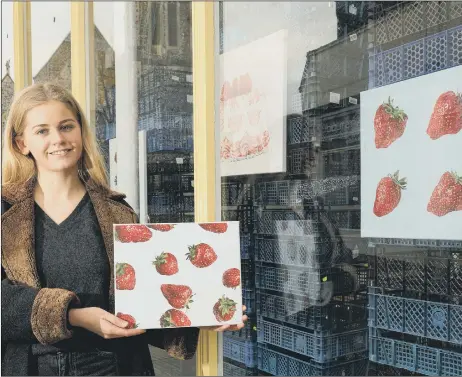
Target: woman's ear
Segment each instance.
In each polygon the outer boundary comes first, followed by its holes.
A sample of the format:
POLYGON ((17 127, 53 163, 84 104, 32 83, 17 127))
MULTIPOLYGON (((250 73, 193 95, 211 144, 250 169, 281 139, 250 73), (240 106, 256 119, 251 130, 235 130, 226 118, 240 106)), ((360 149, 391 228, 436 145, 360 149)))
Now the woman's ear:
POLYGON ((15 138, 15 142, 19 150, 22 154, 26 156, 29 155, 30 151, 28 147, 26 146, 25 141, 23 136, 16 136, 15 138))

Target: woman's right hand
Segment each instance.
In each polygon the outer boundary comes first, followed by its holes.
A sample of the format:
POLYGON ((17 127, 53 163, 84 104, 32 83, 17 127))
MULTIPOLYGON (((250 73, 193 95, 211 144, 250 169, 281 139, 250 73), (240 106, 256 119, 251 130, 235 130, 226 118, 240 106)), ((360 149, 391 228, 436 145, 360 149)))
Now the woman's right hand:
POLYGON ((112 314, 98 307, 91 307, 87 308, 69 309, 69 322, 71 326, 84 328, 92 332, 97 334, 106 339, 135 336, 145 333, 145 330, 137 329, 127 329, 128 322, 119 318, 112 314))

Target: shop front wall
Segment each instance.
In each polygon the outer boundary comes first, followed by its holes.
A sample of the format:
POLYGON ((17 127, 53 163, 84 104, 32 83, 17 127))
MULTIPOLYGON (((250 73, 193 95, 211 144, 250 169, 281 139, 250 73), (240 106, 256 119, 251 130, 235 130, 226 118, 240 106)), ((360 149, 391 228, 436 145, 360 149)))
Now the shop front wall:
POLYGON ((223 336, 223 375, 462 375, 462 268, 462 103, 460 98, 462 71, 462 8, 459 2, 390 2, 340 1, 336 2, 220 2, 218 13, 219 47, 217 54, 216 125, 221 191, 221 219, 241 222, 242 289, 250 320, 242 331, 223 336))

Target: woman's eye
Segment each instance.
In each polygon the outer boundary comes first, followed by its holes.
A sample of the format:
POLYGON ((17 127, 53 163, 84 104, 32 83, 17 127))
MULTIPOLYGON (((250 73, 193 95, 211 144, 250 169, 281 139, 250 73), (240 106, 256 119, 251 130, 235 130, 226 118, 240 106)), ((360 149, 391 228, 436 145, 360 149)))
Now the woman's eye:
POLYGON ((42 135, 43 135, 48 131, 46 129, 42 129, 38 131, 37 134, 42 135))
POLYGON ((71 130, 75 127, 74 126, 69 124, 70 125, 66 125, 62 126, 62 129, 65 130, 71 130))

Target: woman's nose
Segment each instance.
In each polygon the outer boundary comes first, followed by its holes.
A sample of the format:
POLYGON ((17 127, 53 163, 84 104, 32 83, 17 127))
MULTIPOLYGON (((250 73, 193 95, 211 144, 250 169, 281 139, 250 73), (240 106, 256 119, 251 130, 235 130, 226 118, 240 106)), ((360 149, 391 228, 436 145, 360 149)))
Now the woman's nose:
POLYGON ((52 130, 51 135, 51 142, 54 144, 58 144, 62 143, 65 139, 63 134, 58 130, 54 129, 56 130, 52 130))

